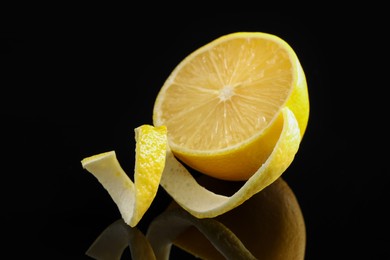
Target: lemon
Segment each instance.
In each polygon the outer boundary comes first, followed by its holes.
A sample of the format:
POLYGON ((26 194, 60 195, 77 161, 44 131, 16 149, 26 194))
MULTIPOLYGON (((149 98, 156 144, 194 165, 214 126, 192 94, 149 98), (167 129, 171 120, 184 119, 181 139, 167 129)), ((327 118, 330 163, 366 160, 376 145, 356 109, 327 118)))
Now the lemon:
MULTIPOLYGON (((162 86, 156 98, 153 110, 153 125, 158 126, 166 125, 168 132, 169 146, 175 156, 188 166, 207 175, 224 180, 248 180, 267 160, 278 142, 285 142, 279 138, 284 124, 282 113, 286 109, 292 112, 301 139, 305 133, 309 116, 309 99, 305 74, 296 54, 290 45, 278 36, 261 32, 237 32, 222 36, 201 47, 183 59, 172 72, 162 86)), ((288 162, 292 159, 281 155, 280 160, 288 162)))
POLYGON ((118 207, 122 217, 125 222, 132 227, 136 226, 148 209, 156 196, 165 163, 167 147, 167 130, 165 126, 156 127, 146 124, 135 128, 136 149, 135 154, 134 183, 123 170, 116 157, 115 151, 111 151, 102 153, 85 158, 81 162, 83 167, 96 177, 109 194, 118 207))
POLYGON ((190 54, 174 69, 161 88, 155 100, 153 111, 153 126, 144 125, 137 129, 136 134, 137 141, 135 175, 135 184, 130 180, 119 164, 113 151, 86 158, 82 161, 83 167, 95 175, 108 191, 119 209, 125 222, 134 227, 138 223, 152 202, 160 184, 181 207, 197 218, 212 218, 223 214, 239 206, 278 179, 293 161, 305 132, 309 117, 309 98, 305 75, 297 56, 289 44, 277 36, 261 32, 238 32, 222 36, 207 44, 190 54), (186 166, 217 179, 232 181, 246 181, 234 194, 228 195, 218 194, 200 185, 186 166))

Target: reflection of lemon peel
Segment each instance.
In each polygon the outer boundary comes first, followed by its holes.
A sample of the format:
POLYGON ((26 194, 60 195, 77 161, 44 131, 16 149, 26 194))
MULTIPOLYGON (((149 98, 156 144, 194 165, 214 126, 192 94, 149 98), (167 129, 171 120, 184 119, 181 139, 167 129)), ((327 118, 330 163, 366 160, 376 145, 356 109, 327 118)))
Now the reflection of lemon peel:
POLYGON ((297 121, 293 113, 287 107, 282 109, 282 113, 279 119, 282 125, 282 130, 279 138, 270 156, 266 161, 256 172, 236 193, 231 196, 223 196, 210 191, 199 185, 188 171, 174 156, 170 151, 168 151, 166 163, 160 184, 175 201, 190 213, 199 218, 208 218, 220 215, 238 206, 255 194, 274 182, 284 172, 294 159, 295 155, 298 150, 301 138, 297 121))
MULTIPOLYGON (((223 215, 218 216, 214 219, 229 228, 245 246, 257 259, 278 260, 303 260, 305 255, 306 241, 306 227, 301 208, 294 193, 287 183, 280 177, 270 185, 260 192, 253 196, 241 205, 223 215)), ((177 247, 193 255, 197 256, 201 259, 224 259, 213 246, 209 240, 200 232, 195 228, 189 228, 178 237, 175 240, 173 244, 177 247)), ((224 182, 205 176, 199 176, 198 182, 203 185, 224 194, 230 194, 237 189, 236 184, 231 182, 224 182)), ((180 207, 174 202, 169 205, 169 209, 180 207)))
POLYGON ((136 158, 134 180, 134 184, 123 170, 118 161, 114 151, 103 153, 86 158, 82 160, 82 166, 95 176, 108 192, 118 207, 124 221, 132 227, 136 226, 151 204, 157 193, 162 173, 164 168, 167 145, 166 126, 155 127, 148 125, 143 125, 135 129, 136 147, 136 158))
POLYGON ((127 225, 123 220, 124 219, 119 219, 107 227, 96 239, 93 243, 88 249, 85 254, 95 259, 101 259, 120 260, 124 251, 128 246, 130 249, 132 259, 149 259, 151 260, 156 259, 152 248, 150 244, 146 238, 136 227, 132 228, 127 225))
POLYGON ((168 210, 154 219, 148 228, 146 236, 153 249, 157 259, 169 259, 172 244, 175 239, 183 232, 190 227, 194 226, 201 232, 226 259, 256 259, 233 233, 225 226, 219 222, 213 219, 200 219, 196 218, 180 208, 168 210))

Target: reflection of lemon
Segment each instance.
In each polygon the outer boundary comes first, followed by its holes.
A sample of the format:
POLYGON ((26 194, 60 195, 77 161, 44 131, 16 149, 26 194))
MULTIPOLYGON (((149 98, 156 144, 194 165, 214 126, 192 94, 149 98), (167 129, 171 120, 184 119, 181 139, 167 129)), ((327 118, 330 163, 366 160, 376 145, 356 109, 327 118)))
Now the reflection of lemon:
MULTIPOLYGON (((283 179, 279 178, 261 192, 257 193, 244 203, 238 207, 214 219, 220 222, 232 231, 248 250, 258 259, 282 260, 286 259, 293 260, 300 260, 304 259, 306 243, 306 230, 304 220, 300 206, 293 192, 288 185, 283 179)), ((193 227, 177 236, 173 243, 174 245, 202 259, 225 259, 216 249, 214 245, 216 241, 209 241, 197 228, 193 227)), ((204 179, 201 183, 207 187, 211 187, 221 193, 232 193, 232 188, 236 190, 232 183, 219 183, 211 179, 204 179)), ((170 207, 177 207, 177 204, 173 203, 170 207)))
POLYGON ((156 195, 160 182, 161 177, 165 164, 167 145, 167 130, 165 126, 155 127, 148 125, 141 125, 135 129, 136 149, 134 184, 125 172, 124 172, 117 159, 114 151, 99 154, 86 158, 82 160, 82 166, 94 175, 109 193, 119 209, 125 222, 134 228, 150 206, 156 195))
MULTIPOLYGON (((301 138, 306 130, 309 113, 309 103, 305 75, 295 52, 285 41, 271 34, 256 32, 239 32, 223 36, 198 49, 183 60, 173 71, 162 87, 156 99, 153 114, 153 121, 155 126, 166 125, 168 130, 168 137, 170 148, 176 156, 190 167, 208 175, 225 180, 247 180, 266 160, 272 151, 280 135, 282 127, 281 112, 283 107, 291 110, 297 120, 301 138)), ((288 161, 292 158, 280 158, 281 161, 288 161)))

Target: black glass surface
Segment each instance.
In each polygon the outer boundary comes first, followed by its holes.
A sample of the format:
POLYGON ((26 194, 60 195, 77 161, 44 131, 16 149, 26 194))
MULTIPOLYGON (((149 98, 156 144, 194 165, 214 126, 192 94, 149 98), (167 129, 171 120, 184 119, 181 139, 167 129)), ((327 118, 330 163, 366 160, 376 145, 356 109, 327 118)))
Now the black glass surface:
MULTIPOLYGON (((119 211, 106 191, 90 173, 81 168, 81 159, 98 153, 114 150, 124 170, 131 176, 134 170, 134 128, 142 124, 151 124, 153 104, 158 91, 174 67, 191 52, 221 35, 238 31, 260 31, 272 33, 286 40, 297 53, 307 78, 310 101, 310 116, 307 131, 294 161, 282 176, 299 204, 305 224, 305 259, 385 259, 389 254, 386 237, 389 231, 388 214, 389 183, 387 161, 388 133, 386 124, 387 116, 381 112, 388 110, 385 91, 387 87, 386 47, 380 33, 383 23, 380 16, 368 23, 364 19, 333 16, 296 17, 277 14, 220 14, 212 16, 165 17, 150 23, 134 18, 71 23, 64 22, 56 26, 41 30, 27 24, 21 28, 0 30, 1 96, 0 108, 1 168, 1 215, 2 253, 12 256, 8 259, 93 259, 87 252, 99 237, 112 225, 120 230, 111 238, 125 241, 128 246, 121 251, 121 259, 131 259, 136 243, 128 237, 135 234, 148 246, 147 231, 174 201, 160 188, 155 200, 137 227, 131 230, 122 223, 119 211)), ((196 259, 188 252, 172 244, 169 259, 196 259)), ((242 242, 236 225, 227 224, 217 218, 211 220, 227 227, 242 242)), ((99 248, 108 253, 116 248, 103 243, 99 248)), ((262 232, 255 230, 252 242, 261 237, 262 232)), ((239 221, 255 221, 243 213, 239 221)), ((181 217, 189 221, 196 221, 183 212, 181 217)), ((245 241, 245 249, 253 247, 245 241)))

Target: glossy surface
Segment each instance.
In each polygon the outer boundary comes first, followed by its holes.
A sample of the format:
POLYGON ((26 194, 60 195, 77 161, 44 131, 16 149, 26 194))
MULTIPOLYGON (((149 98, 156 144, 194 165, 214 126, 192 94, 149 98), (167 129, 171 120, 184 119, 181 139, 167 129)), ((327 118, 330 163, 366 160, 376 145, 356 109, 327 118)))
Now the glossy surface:
MULTIPOLYGON (((306 225, 306 259, 389 259, 387 236, 390 229, 388 207, 389 190, 388 159, 387 99, 385 92, 388 80, 387 67, 381 65, 387 53, 386 42, 380 38, 386 32, 384 15, 373 15, 374 19, 365 19, 354 14, 298 17, 273 14, 221 14, 211 17, 163 17, 149 26, 126 12, 124 21, 91 19, 70 25, 68 20, 61 25, 37 33, 34 26, 20 31, 0 32, 1 95, 0 110, 1 120, 0 135, 1 141, 2 185, 0 197, 1 209, 2 253, 19 259, 91 259, 85 253, 102 231, 121 217, 107 192, 82 167, 80 161, 87 156, 110 150, 116 150, 118 159, 126 172, 134 172, 134 128, 145 123, 151 123, 153 103, 158 90, 175 65, 195 48, 227 32, 242 30, 268 31, 281 36, 293 46, 299 56, 307 78, 311 103, 311 113, 306 133, 293 163, 283 175, 299 202, 306 225), (179 28, 178 23, 185 25, 185 30, 179 28)), ((162 213, 171 202, 171 198, 160 188, 156 199, 137 227, 144 235, 155 217, 162 213)), ((187 255, 172 248, 171 259, 192 259, 187 255)), ((122 259, 130 259, 130 252, 126 249, 122 259)))

